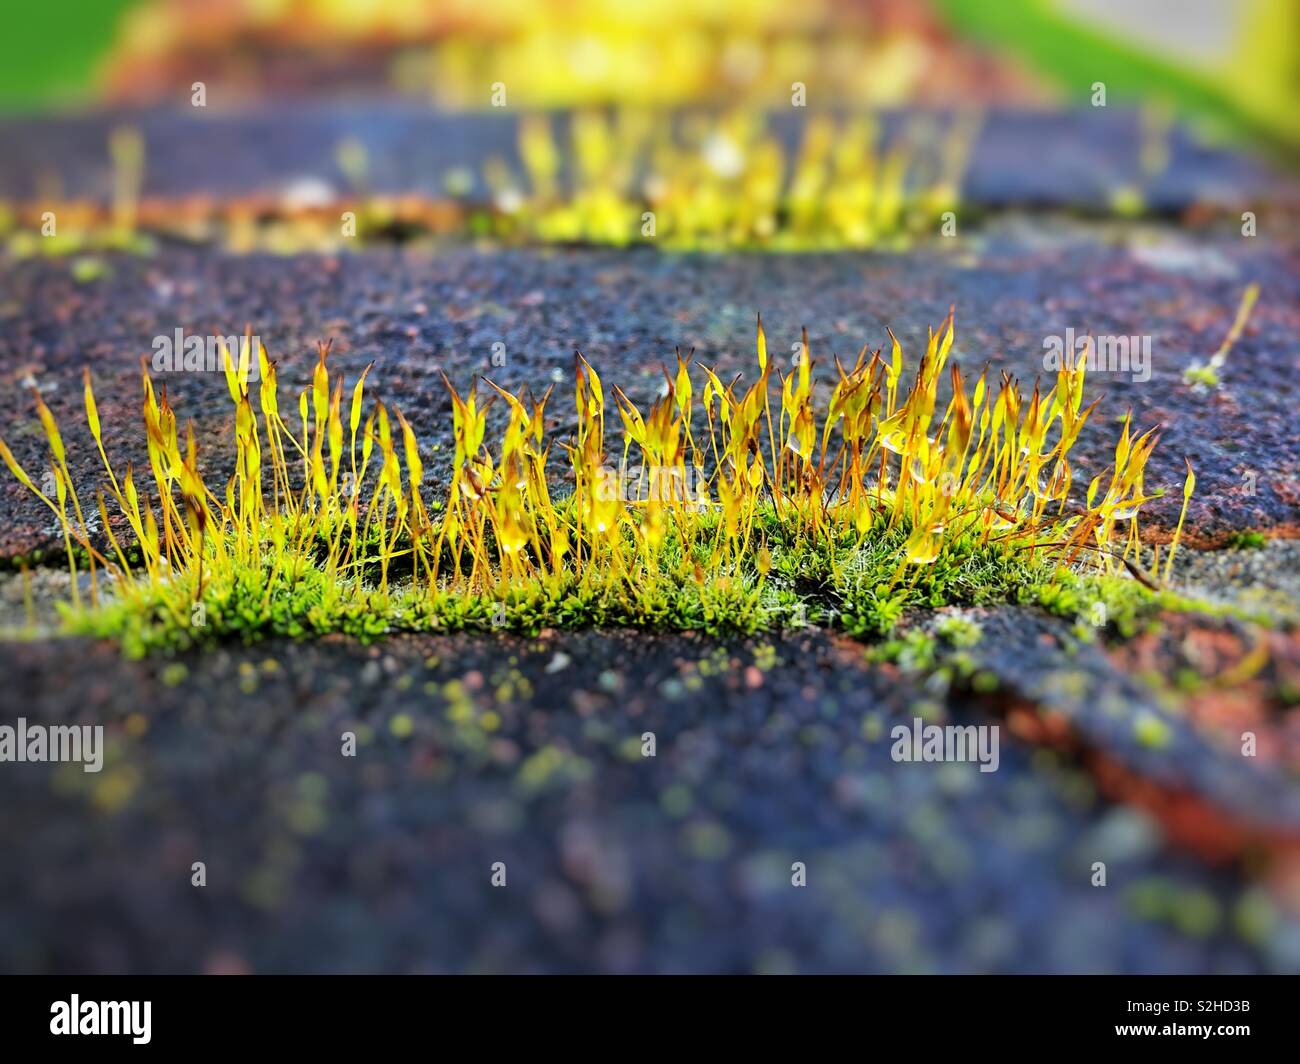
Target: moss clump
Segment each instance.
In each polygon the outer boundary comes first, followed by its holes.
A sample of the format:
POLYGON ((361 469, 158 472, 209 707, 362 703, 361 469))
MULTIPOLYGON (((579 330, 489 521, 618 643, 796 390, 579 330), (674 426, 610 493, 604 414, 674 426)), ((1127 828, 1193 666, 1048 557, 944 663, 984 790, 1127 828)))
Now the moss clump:
POLYGON ((1226 548, 1234 550, 1246 550, 1263 549, 1267 544, 1267 539, 1262 533, 1255 531, 1240 531, 1231 535, 1227 541, 1226 548))
MULTIPOLYGON (((455 455, 431 496, 417 434, 400 411, 365 399, 368 370, 350 387, 329 372, 323 346, 310 385, 298 398, 296 420, 282 415, 275 364, 249 341, 226 355, 226 377, 233 404, 233 475, 220 491, 209 487, 200 471, 196 441, 144 374, 144 434, 153 489, 140 490, 132 466, 120 476, 105 452, 89 373, 84 386, 85 416, 107 476, 91 500, 73 485, 58 424, 38 394, 35 406, 50 447, 53 498, 39 489, 0 440, 0 459, 58 517, 73 583, 69 630, 118 638, 131 653, 218 641, 342 632, 367 640, 395 630, 606 626, 745 632, 824 623, 864 637, 888 633, 907 609, 1033 601, 1067 615, 1087 605, 1086 580, 1114 579, 1138 552, 1137 513, 1153 496, 1142 484, 1156 431, 1134 434, 1125 418, 1111 469, 1095 476, 1079 500, 1069 454, 1095 407, 1081 405, 1086 361, 1060 369, 1053 387, 1024 396, 1013 379, 967 381, 950 358, 952 315, 929 340, 909 388, 897 339, 888 356, 863 348, 850 368, 838 360, 824 416, 814 413, 812 360, 806 332, 795 365, 787 375, 770 363, 761 322, 757 334, 758 372, 750 385, 726 384, 705 367, 702 382, 680 354, 664 394, 645 414, 575 355, 576 432, 562 443, 574 489, 553 495, 545 396, 460 393, 449 382, 455 455), (624 427, 621 457, 606 450, 606 416, 616 411, 624 427), (490 447, 486 407, 502 399, 507 421, 490 447), (78 567, 90 571, 89 603, 78 591, 78 567), (114 502, 130 536, 114 533, 109 503, 114 502), (91 528, 102 529, 108 545, 94 546, 91 528), (951 400, 937 405, 943 377, 951 400)), ((1124 627, 1139 607, 1118 595, 1108 622, 1124 627)), ((950 622, 949 640, 973 639, 971 628, 950 622)))

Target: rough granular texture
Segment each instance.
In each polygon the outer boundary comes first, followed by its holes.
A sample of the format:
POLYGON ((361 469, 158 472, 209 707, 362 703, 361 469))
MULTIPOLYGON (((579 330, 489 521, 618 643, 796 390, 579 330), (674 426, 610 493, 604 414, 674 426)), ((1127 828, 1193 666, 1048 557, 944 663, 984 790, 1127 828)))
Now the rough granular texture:
POLYGON ((0 965, 12 971, 1161 971, 1294 970, 1298 927, 1261 890, 1170 845, 1154 817, 1105 801, 1074 758, 1003 737, 996 773, 969 763, 919 764, 892 761, 890 729, 923 711, 936 723, 997 724, 997 716, 866 665, 860 648, 816 633, 737 643, 610 632, 519 638, 401 638, 367 649, 336 639, 126 665, 107 648, 61 642, 0 648, 9 682, 0 696, 0 719, 106 724, 109 750, 99 775, 74 765, 7 765, 0 781, 4 806, 0 965), (204 862, 207 886, 191 886, 193 862, 204 862), (1092 886, 1095 861, 1106 863, 1107 886, 1092 886), (345 732, 357 735, 356 757, 342 756, 345 732), (505 865, 506 886, 491 886, 495 863, 505 865), (791 885, 799 861, 808 885, 791 885), (653 732, 655 757, 641 754, 653 732))

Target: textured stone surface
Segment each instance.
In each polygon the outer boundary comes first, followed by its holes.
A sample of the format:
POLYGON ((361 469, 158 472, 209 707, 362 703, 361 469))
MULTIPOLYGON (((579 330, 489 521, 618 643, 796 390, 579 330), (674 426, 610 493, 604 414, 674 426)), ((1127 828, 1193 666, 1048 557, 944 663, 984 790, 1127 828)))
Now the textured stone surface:
POLYGON ((894 763, 889 729, 925 711, 937 722, 998 723, 968 699, 949 699, 864 664, 861 648, 813 633, 723 645, 690 637, 651 637, 614 632, 520 638, 400 638, 367 650, 342 641, 238 649, 180 662, 122 663, 111 650, 74 642, 0 646, 6 676, 0 718, 105 723, 109 737, 105 768, 96 776, 74 766, 6 765, 0 777, 3 912, 0 916, 0 962, 6 970, 1014 971, 1255 971, 1300 967, 1300 929, 1263 890, 1171 846, 1157 818, 1105 800, 1072 755, 1032 747, 1002 732, 999 771, 981 774, 974 764, 894 763), (340 756, 343 731, 358 733, 357 757, 340 756), (191 886, 192 862, 206 862, 207 887, 191 886), (1091 886, 1094 861, 1106 862, 1107 886, 1091 886), (506 863, 507 886, 490 886, 495 861, 506 863), (793 862, 805 863, 807 887, 791 886, 793 862), (656 734, 656 757, 640 756, 644 732, 656 734))

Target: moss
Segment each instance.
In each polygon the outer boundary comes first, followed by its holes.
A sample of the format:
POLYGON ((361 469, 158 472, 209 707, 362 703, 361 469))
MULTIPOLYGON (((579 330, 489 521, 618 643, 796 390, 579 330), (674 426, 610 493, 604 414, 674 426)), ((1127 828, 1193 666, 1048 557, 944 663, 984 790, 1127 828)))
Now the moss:
MULTIPOLYGON (((969 390, 957 366, 950 366, 952 403, 936 424, 938 390, 955 332, 951 314, 929 341, 910 388, 902 385, 903 357, 897 342, 888 360, 863 350, 851 370, 840 365, 824 418, 814 413, 811 353, 805 333, 796 367, 776 385, 761 322, 757 327, 758 374, 750 385, 724 384, 707 368, 703 388, 691 380, 689 358, 681 358, 664 394, 644 416, 616 387, 610 404, 595 368, 575 354, 576 431, 567 446, 573 491, 554 498, 544 398, 495 390, 509 420, 492 447, 478 384, 462 397, 449 382, 455 459, 431 500, 417 437, 404 415, 377 400, 366 417, 366 373, 349 388, 327 368, 325 345, 291 422, 281 417, 275 363, 249 343, 227 363, 237 473, 220 493, 204 484, 195 443, 145 371, 143 412, 156 510, 130 477, 116 475, 104 452, 106 486, 131 533, 93 553, 118 595, 92 607, 75 597, 64 616, 71 632, 118 639, 128 654, 338 632, 368 641, 398 631, 629 627, 724 634, 827 625, 870 640, 888 635, 908 610, 1032 603, 1128 637, 1171 601, 1125 576, 1115 559, 1145 495, 1140 475, 1157 441, 1153 429, 1135 436, 1125 417, 1109 487, 1094 479, 1082 510, 1070 510, 1072 475, 1065 455, 1084 423, 1081 369, 1060 368, 1055 385, 1026 405, 1010 378, 994 390, 982 375, 969 390), (628 454, 637 453, 675 488, 627 486, 628 454), (616 412, 625 427, 622 464, 609 454, 605 422, 616 412)), ((37 408, 58 480, 58 505, 39 491, 2 440, 0 454, 11 473, 57 514, 72 575, 88 566, 92 540, 64 455, 64 444, 53 415, 38 396, 37 408)), ((935 627, 945 648, 960 650, 979 641, 978 626, 952 616, 935 627)), ((937 651, 918 640, 903 648, 912 668, 932 667, 937 651)), ((87 424, 103 450, 89 371, 84 390, 87 424)))
POLYGON ((1213 895, 1201 888, 1185 887, 1163 877, 1148 877, 1133 884, 1126 892, 1126 900, 1132 911, 1141 918, 1170 924, 1184 934, 1202 937, 1212 934, 1222 925, 1224 915, 1219 903, 1213 895))
POLYGON ((982 630, 978 624, 968 618, 957 615, 948 615, 940 619, 936 626, 936 632, 954 647, 965 648, 977 645, 982 640, 982 630))
POLYGON ((1144 631, 1156 629, 1162 612, 1187 613, 1209 618, 1232 618, 1272 628, 1278 624, 1278 618, 1266 609, 1252 609, 1236 604, 1203 600, 1165 588, 1150 589, 1131 576, 1060 568, 1044 579, 1027 584, 1018 600, 1033 603, 1060 617, 1080 622, 1077 633, 1087 641, 1088 629, 1107 638, 1130 638, 1144 631))
MULTIPOLYGON (((897 550, 910 534, 905 526, 863 538, 803 544, 770 508, 759 519, 769 538, 771 569, 762 575, 753 556, 725 575, 703 575, 682 565, 681 544, 670 534, 661 553, 659 569, 640 572, 636 578, 524 578, 505 582, 493 593, 395 583, 387 593, 374 585, 372 572, 342 580, 319 565, 301 566, 292 578, 266 568, 209 576, 202 598, 177 607, 174 587, 142 585, 128 600, 102 596, 99 606, 60 607, 69 633, 117 640, 129 656, 189 650, 228 641, 251 643, 270 637, 306 638, 339 632, 369 642, 399 631, 506 631, 533 636, 544 628, 581 629, 616 627, 728 635, 826 626, 874 643, 884 639, 885 659, 897 661, 901 648, 887 638, 907 611, 958 606, 1034 605, 1074 622, 1079 638, 1129 638, 1148 628, 1166 609, 1258 619, 1231 606, 1206 604, 1166 590, 1152 591, 1130 576, 1081 571, 1020 552, 981 545, 975 537, 956 541, 940 560, 915 572, 908 581, 897 580, 897 550)), ((959 613, 938 618, 933 635, 947 651, 975 646, 983 636, 978 624, 959 613)), ((937 655, 913 641, 907 660, 917 667, 933 664, 937 655)))
MULTIPOLYGON (((201 597, 177 607, 175 588, 141 584, 129 598, 103 600, 98 606, 62 607, 68 632, 118 640, 128 655, 202 648, 226 641, 249 643, 271 637, 307 638, 337 632, 369 642, 397 631, 505 631, 533 635, 545 628, 574 629, 616 627, 671 631, 694 630, 716 635, 789 630, 816 624, 874 640, 890 633, 906 610, 1040 600, 1053 602, 1057 610, 1085 610, 1095 587, 1105 587, 1112 603, 1129 603, 1131 579, 1093 585, 1067 570, 1029 562, 1019 553, 980 546, 975 538, 959 541, 948 555, 907 582, 897 581, 897 545, 909 535, 905 527, 867 540, 787 546, 781 520, 770 510, 761 518, 771 538, 772 569, 764 576, 752 557, 727 574, 704 576, 680 565, 681 545, 671 537, 665 543, 659 568, 641 572, 636 579, 566 575, 559 579, 524 578, 503 582, 492 594, 397 583, 386 593, 365 577, 341 579, 318 565, 303 565, 293 575, 269 567, 210 574, 201 597)), ((953 650, 973 646, 982 638, 979 625, 962 615, 940 618, 933 637, 953 650)), ((910 655, 918 666, 933 662, 934 654, 913 641, 910 655)), ((1113 607, 1119 616, 1138 615, 1141 599, 1137 595, 1125 608, 1113 607)))
POLYGON ((1168 745, 1171 733, 1169 725, 1155 715, 1149 712, 1144 712, 1139 715, 1134 723, 1134 734, 1140 744, 1146 747, 1154 749, 1161 749, 1168 745))
POLYGON ((1239 531, 1230 536, 1226 544, 1227 549, 1237 550, 1262 549, 1267 545, 1267 538, 1261 533, 1257 531, 1239 531))
POLYGON ((1188 385, 1211 389, 1217 389, 1220 385, 1220 379, 1216 369, 1212 365, 1198 363, 1187 368, 1184 372, 1184 380, 1188 385))

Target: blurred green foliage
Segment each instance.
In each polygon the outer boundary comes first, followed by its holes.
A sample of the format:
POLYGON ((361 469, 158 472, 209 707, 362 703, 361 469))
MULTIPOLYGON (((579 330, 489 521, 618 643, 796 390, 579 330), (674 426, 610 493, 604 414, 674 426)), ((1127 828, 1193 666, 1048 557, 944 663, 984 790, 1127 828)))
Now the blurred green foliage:
POLYGON ((1118 26, 1107 27, 1104 21, 1085 21, 1090 5, 1047 0, 933 0, 936 10, 956 33, 1017 55, 1039 73, 1055 82, 1071 104, 1087 103, 1095 82, 1105 83, 1110 104, 1161 102, 1172 106, 1180 118, 1196 120, 1210 131, 1292 156, 1300 146, 1300 0, 1237 0, 1232 9, 1231 36, 1222 41, 1221 58, 1212 64, 1179 53, 1180 35, 1171 26, 1166 45, 1143 43, 1118 26))
POLYGON ((10 110, 81 102, 92 98, 97 65, 112 42, 121 14, 139 0, 59 0, 55 3, 7 3, 0 32, 0 108, 10 110))

